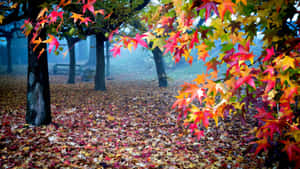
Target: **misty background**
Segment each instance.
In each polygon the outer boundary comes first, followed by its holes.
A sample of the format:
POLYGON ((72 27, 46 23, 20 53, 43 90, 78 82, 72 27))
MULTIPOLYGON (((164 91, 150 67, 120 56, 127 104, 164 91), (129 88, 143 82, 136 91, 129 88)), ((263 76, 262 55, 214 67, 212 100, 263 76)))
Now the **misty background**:
MULTIPOLYGON (((157 80, 156 71, 152 52, 148 49, 138 46, 137 50, 132 50, 131 52, 127 49, 121 48, 121 56, 113 57, 110 52, 110 75, 111 79, 130 80, 157 80)), ((14 32, 11 41, 11 48, 7 49, 7 40, 3 37, 0 38, 0 74, 5 74, 7 66, 7 53, 10 49, 12 58, 12 74, 26 74, 28 58, 27 51, 27 40, 21 32, 14 32)), ((170 54, 167 54, 163 57, 168 78, 168 81, 177 80, 191 80, 195 78, 197 74, 201 74, 206 72, 206 68, 203 61, 197 59, 197 50, 193 48, 191 54, 194 58, 193 64, 191 65, 184 61, 183 57, 180 62, 175 64, 170 54)), ((90 36, 83 40, 82 40, 75 44, 75 50, 76 64, 82 66, 82 71, 87 69, 91 70, 95 70, 95 66, 89 62, 95 62, 96 55, 95 40, 95 36, 90 36)), ((60 47, 64 47, 57 56, 53 51, 48 55, 48 67, 50 76, 53 75, 53 69, 56 64, 69 64, 69 57, 67 43, 63 38, 60 42, 60 47), (62 54, 67 51, 66 57, 62 54)), ((261 54, 263 42, 259 39, 255 39, 254 42, 257 45, 249 47, 253 53, 258 56, 261 54)), ((221 49, 221 42, 217 41, 214 49, 209 52, 210 57, 205 60, 210 61, 210 58, 218 56, 221 49)), ((220 70, 219 74, 225 73, 225 64, 220 70)), ((110 50, 113 46, 113 41, 110 45, 110 50)), ((76 75, 80 77, 80 74, 76 75)))

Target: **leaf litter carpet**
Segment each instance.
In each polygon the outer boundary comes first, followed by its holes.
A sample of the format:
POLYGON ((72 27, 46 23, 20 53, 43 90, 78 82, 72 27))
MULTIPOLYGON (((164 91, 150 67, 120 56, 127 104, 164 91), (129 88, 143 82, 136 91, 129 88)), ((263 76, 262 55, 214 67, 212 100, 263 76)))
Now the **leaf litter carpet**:
POLYGON ((175 100, 176 91, 180 88, 174 84, 167 88, 158 88, 156 81, 121 81, 115 80, 107 81, 107 91, 93 91, 93 83, 65 84, 66 77, 58 76, 50 78, 52 125, 36 127, 25 124, 26 102, 26 78, 22 76, 7 76, 1 75, 0 81, 0 168, 165 168, 169 169, 184 168, 260 168, 264 167, 264 156, 255 156, 248 152, 253 150, 245 140, 247 133, 252 127, 248 124, 242 125, 237 117, 227 118, 216 128, 213 124, 206 130, 205 135, 199 140, 191 135, 188 129, 183 127, 182 121, 177 120, 177 113, 170 108, 175 100))

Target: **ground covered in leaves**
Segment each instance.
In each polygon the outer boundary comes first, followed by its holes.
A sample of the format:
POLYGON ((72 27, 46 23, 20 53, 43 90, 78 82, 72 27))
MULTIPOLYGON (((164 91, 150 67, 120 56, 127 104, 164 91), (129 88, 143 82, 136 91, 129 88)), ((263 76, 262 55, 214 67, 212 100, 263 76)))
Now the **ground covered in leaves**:
POLYGON ((66 77, 62 76, 51 77, 50 81, 51 93, 51 107, 53 124, 47 126, 35 127, 25 124, 26 100, 26 77, 20 76, 10 76, 0 75, 0 168, 124 168, 165 168, 169 169, 182 168, 263 168, 263 157, 255 157, 249 152, 249 145, 243 139, 252 127, 248 124, 242 125, 237 118, 230 118, 221 123, 218 127, 211 126, 206 132, 205 137, 198 140, 192 136, 187 129, 183 128, 182 123, 177 121, 177 113, 170 108, 175 99, 177 85, 166 88, 158 88, 156 81, 123 81, 113 80, 107 81, 107 92, 93 91, 93 83, 65 84, 66 77))

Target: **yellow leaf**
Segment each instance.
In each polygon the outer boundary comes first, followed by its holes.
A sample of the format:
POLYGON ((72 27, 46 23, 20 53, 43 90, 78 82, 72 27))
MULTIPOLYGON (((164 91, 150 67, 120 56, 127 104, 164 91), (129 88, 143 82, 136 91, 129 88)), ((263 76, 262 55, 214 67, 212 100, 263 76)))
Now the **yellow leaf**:
POLYGON ((190 50, 184 49, 184 53, 181 55, 184 56, 185 60, 188 61, 189 59, 189 62, 194 60, 193 59, 193 58, 190 54, 191 50, 189 49, 190 50))
POLYGON ((158 47, 163 51, 164 50, 163 45, 164 47, 164 43, 165 41, 163 39, 159 38, 158 39, 154 39, 153 42, 152 49, 156 48, 154 47, 158 47))
POLYGON ((242 109, 245 104, 245 102, 242 103, 242 104, 235 102, 232 104, 235 108, 236 109, 242 110, 242 109))
POLYGON ((6 18, 2 15, 0 15, 0 24, 4 23, 3 22, 3 19, 6 18))
POLYGON ((47 8, 43 8, 38 15, 37 18, 38 19, 44 15, 46 11, 47 13, 48 11, 48 9, 47 8))
POLYGON ((208 52, 206 49, 208 46, 204 43, 201 44, 196 46, 197 50, 198 50, 197 55, 198 53, 198 60, 202 59, 205 63, 206 57, 209 57, 208 52))
POLYGON ((295 140, 296 142, 300 142, 300 130, 295 130, 293 131, 292 131, 288 133, 287 134, 292 136, 295 140))
POLYGON ((283 69, 284 70, 285 70, 291 67, 291 68, 295 69, 295 59, 288 56, 286 56, 281 60, 280 61, 279 66, 280 64, 283 69))
POLYGON ((236 0, 236 3, 240 3, 242 1, 243 4, 246 5, 247 5, 247 0, 236 0))
POLYGON ((131 54, 132 50, 133 44, 131 43, 129 43, 127 47, 131 54))
POLYGON ((159 36, 163 36, 163 34, 165 31, 165 29, 163 28, 158 28, 154 30, 154 34, 155 33, 159 36))
POLYGON ((82 14, 79 14, 72 12, 71 11, 72 15, 73 16, 69 17, 74 19, 74 23, 76 23, 79 18, 80 21, 84 19, 82 16, 82 14))
POLYGON ((28 151, 30 148, 31 147, 23 147, 23 151, 28 151))
POLYGON ((14 3, 16 4, 13 4, 10 8, 14 9, 17 8, 18 4, 19 3, 14 3))
POLYGON ((198 107, 193 104, 191 104, 192 108, 189 110, 193 113, 201 111, 200 110, 198 107))
POLYGON ((116 119, 112 116, 108 115, 107 118, 109 121, 114 121, 116 119))
POLYGON ((206 80, 207 76, 206 74, 200 74, 202 75, 197 75, 197 78, 192 81, 194 81, 198 84, 201 85, 199 84, 204 84, 206 80))
POLYGON ((218 126, 218 116, 214 115, 213 118, 215 121, 217 128, 218 126))

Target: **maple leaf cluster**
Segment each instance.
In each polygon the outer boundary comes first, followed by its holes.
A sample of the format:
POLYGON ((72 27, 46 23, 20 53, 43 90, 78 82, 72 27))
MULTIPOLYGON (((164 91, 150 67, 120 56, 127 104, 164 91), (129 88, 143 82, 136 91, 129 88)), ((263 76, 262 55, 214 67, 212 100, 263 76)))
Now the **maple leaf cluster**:
POLYGON ((255 154, 263 150, 267 151, 279 144, 283 145, 281 151, 286 153, 289 160, 299 167, 300 148, 299 125, 300 119, 299 112, 299 75, 300 68, 299 34, 298 30, 300 26, 299 16, 294 23, 290 21, 298 11, 293 1, 283 1, 278 4, 274 2, 261 2, 205 0, 201 1, 184 2, 179 0, 174 0, 164 5, 165 11, 158 7, 154 13, 163 17, 157 18, 150 15, 143 20, 149 25, 148 39, 155 43, 160 39, 164 40, 163 46, 164 54, 171 53, 176 63, 183 57, 191 64, 194 57, 190 55, 192 49, 197 49, 198 58, 206 62, 207 72, 200 75, 191 83, 185 83, 182 87, 173 106, 179 113, 179 119, 184 119, 185 126, 189 128, 191 132, 199 138, 203 137, 203 131, 201 126, 208 127, 212 118, 217 126, 220 118, 225 118, 229 116, 240 116, 242 121, 246 122, 245 115, 257 120, 257 128, 254 133, 256 138, 252 143, 258 145, 255 154), (256 56, 250 48, 254 45, 253 40, 257 35, 258 28, 260 29, 264 42, 262 55, 256 56), (208 51, 213 50, 216 40, 222 40, 222 52, 216 57, 209 56, 208 51), (225 74, 219 73, 219 67, 227 66, 225 74), (295 33, 284 32, 283 27, 295 33), (288 27, 283 26, 287 23, 294 26, 288 27), (168 23, 171 17, 173 24, 168 23), (276 10, 269 7, 276 6, 276 10), (253 6, 258 6, 254 11, 253 6), (290 13, 292 8, 295 13, 290 13))
MULTIPOLYGON (((70 12, 70 16, 65 19, 73 19, 74 24, 79 21, 79 24, 84 24, 89 27, 89 23, 93 23, 90 17, 86 17, 85 15, 88 11, 94 15, 101 14, 104 16, 104 9, 95 10, 94 5, 96 2, 96 0, 88 0, 86 3, 85 0, 81 1, 73 2, 70 0, 61 0, 59 4, 48 5, 48 7, 43 8, 39 13, 37 18, 35 21, 25 20, 23 26, 22 24, 21 29, 23 29, 23 33, 27 36, 33 31, 33 38, 31 39, 31 43, 35 44, 35 50, 41 43, 45 43, 49 44, 48 49, 50 54, 55 45, 55 51, 58 49, 59 43, 56 37, 52 34, 48 34, 48 40, 36 39, 36 38, 39 33, 41 29, 47 26, 51 27, 55 27, 56 32, 60 31, 64 22, 64 11, 67 6, 76 4, 81 6, 82 13, 78 13, 73 11, 67 11, 70 12)), ((38 57, 45 51, 42 49, 38 57)), ((106 15, 106 20, 108 17, 106 15)))

